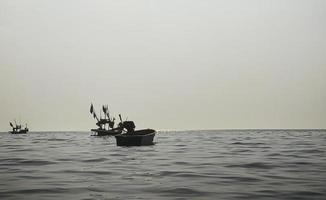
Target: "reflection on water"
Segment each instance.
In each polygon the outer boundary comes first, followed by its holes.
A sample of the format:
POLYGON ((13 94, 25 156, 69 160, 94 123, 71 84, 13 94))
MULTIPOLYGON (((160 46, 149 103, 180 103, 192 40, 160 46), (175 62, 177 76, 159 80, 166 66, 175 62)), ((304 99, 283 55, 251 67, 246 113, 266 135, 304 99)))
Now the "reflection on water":
POLYGON ((0 199, 190 199, 326 199, 326 131, 320 131, 256 130, 220 131, 199 131, 159 132, 155 139, 157 144, 153 146, 135 147, 116 147, 114 137, 92 137, 86 132, 55 132, 31 133, 27 135, 13 135, 5 133, 0 133, 0 199))

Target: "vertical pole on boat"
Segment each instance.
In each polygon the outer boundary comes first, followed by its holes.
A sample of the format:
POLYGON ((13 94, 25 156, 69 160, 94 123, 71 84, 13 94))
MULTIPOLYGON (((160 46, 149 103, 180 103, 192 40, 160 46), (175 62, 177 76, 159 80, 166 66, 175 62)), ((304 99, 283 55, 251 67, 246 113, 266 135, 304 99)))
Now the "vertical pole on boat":
POLYGON ((122 124, 122 118, 120 113, 119 116, 121 122, 122 124))
MULTIPOLYGON (((106 106, 102 105, 102 109, 104 114, 104 120, 105 120, 106 120, 105 107, 106 106)), ((103 123, 104 130, 105 128, 106 130, 106 125, 105 121, 103 123)))

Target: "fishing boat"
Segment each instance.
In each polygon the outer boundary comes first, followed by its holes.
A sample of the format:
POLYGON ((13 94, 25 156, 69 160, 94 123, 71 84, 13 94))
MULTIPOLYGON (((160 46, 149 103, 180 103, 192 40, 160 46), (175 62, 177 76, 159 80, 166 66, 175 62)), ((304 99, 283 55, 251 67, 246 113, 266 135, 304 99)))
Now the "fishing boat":
POLYGON ((104 118, 102 118, 102 111, 100 111, 100 117, 99 119, 95 111, 93 104, 91 104, 90 111, 90 112, 94 118, 95 119, 97 120, 96 125, 99 127, 95 129, 91 129, 91 130, 94 134, 91 136, 110 136, 117 135, 122 133, 122 129, 119 127, 115 127, 115 117, 111 118, 110 115, 108 107, 108 105, 103 105, 102 108, 104 114, 104 118))
POLYGON ((135 130, 135 125, 133 121, 126 121, 122 122, 122 119, 120 114, 119 116, 121 121, 120 126, 123 130, 127 130, 123 133, 118 135, 115 135, 117 146, 137 146, 154 145, 153 139, 154 139, 156 132, 155 130, 151 129, 149 129, 135 130))
POLYGON ((25 127, 26 128, 22 128, 21 124, 17 124, 15 120, 15 126, 11 123, 13 122, 9 122, 10 126, 12 127, 12 131, 9 131, 9 133, 14 134, 27 134, 27 133, 29 130, 27 126, 27 123, 25 127))
POLYGON ((92 135, 93 136, 111 136, 121 134, 121 130, 109 130, 103 129, 97 128, 99 129, 91 129, 92 132, 96 134, 92 135))
POLYGON ((153 140, 156 133, 156 131, 152 129, 145 129, 141 130, 137 130, 131 133, 127 133, 123 134, 115 135, 117 146, 137 146, 154 145, 154 144, 153 140))

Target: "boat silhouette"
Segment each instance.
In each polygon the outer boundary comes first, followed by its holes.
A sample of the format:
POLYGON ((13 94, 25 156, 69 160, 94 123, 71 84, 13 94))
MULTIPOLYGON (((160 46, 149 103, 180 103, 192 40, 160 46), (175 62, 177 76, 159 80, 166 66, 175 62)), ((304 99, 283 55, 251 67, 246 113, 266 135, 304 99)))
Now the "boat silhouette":
POLYGON ((109 113, 108 105, 103 105, 100 111, 100 117, 99 119, 96 113, 92 103, 90 107, 90 112, 95 120, 97 121, 96 124, 99 127, 95 129, 91 129, 92 133, 96 133, 92 136, 115 136, 117 144, 117 146, 133 146, 154 145, 153 140, 155 136, 156 132, 154 129, 147 129, 135 130, 136 127, 134 121, 123 121, 120 113, 119 116, 120 122, 115 128, 115 118, 110 116, 110 111, 109 113), (104 118, 102 118, 102 110, 104 114, 104 118))
POLYGON ((121 127, 115 127, 115 119, 113 116, 111 119, 108 107, 108 105, 104 105, 102 106, 102 110, 100 110, 100 117, 99 119, 95 111, 93 104, 91 104, 90 111, 90 112, 94 118, 95 119, 97 120, 96 125, 99 127, 95 129, 91 129, 92 132, 95 133, 93 136, 108 136, 120 134, 122 133, 122 131, 121 127), (103 109, 104 117, 105 118, 102 118, 102 111, 103 109))
POLYGON ((119 127, 121 127, 123 131, 124 130, 122 134, 116 135, 115 135, 117 146, 137 146, 154 145, 153 140, 155 136, 156 132, 155 130, 151 129, 147 129, 135 130, 136 127, 134 122, 132 121, 122 121, 122 117, 119 113, 120 122, 119 127))
POLYGON ((24 127, 23 129, 21 124, 17 124, 15 119, 15 124, 14 126, 12 122, 9 122, 10 126, 12 127, 12 131, 9 131, 9 133, 14 134, 26 134, 29 130, 26 123, 25 128, 24 127))

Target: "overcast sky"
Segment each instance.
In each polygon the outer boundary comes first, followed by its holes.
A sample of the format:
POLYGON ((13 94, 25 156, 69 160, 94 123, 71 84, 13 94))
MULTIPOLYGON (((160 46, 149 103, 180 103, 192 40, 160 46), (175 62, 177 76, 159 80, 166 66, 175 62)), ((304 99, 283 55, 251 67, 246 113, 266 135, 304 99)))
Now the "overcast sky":
POLYGON ((88 130, 95 127, 95 122, 89 113, 89 106, 92 101, 98 113, 101 104, 108 104, 111 111, 136 122, 137 128, 172 129, 282 128, 326 128, 326 0, 163 0, 159 1, 141 0, 85 0, 0 0, 0 131, 6 131, 10 129, 8 122, 15 118, 29 124, 31 130, 88 130))

